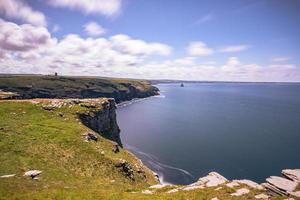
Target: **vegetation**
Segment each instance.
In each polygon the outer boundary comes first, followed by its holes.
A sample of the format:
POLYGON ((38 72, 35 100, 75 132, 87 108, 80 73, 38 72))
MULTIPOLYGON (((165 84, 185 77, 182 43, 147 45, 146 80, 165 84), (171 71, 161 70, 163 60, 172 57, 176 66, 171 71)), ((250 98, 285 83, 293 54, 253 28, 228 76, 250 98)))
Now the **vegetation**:
POLYGON ((115 98, 117 102, 128 100, 135 98, 141 98, 151 96, 157 94, 158 89, 154 87, 147 81, 143 80, 123 79, 80 77, 49 76, 38 75, 24 76, 26 75, 20 76, 5 75, 7 76, 0 76, 0 90, 7 92, 13 92, 19 95, 18 98, 26 99, 33 98, 85 98, 108 97, 115 98))
MULTIPOLYGON (((91 109, 84 106, 76 105, 72 107, 65 106, 51 111, 43 110, 41 104, 34 104, 27 101, 0 101, 0 176, 10 174, 16 174, 16 177, 6 178, 0 178, 0 199, 156 199, 160 200, 165 199, 210 199, 214 197, 221 199, 233 199, 229 194, 235 191, 224 186, 220 190, 216 190, 217 187, 187 191, 181 191, 174 193, 166 193, 167 191, 181 186, 170 186, 160 189, 149 189, 148 187, 157 183, 150 170, 144 168, 146 177, 142 174, 136 173, 134 181, 124 175, 115 165, 121 159, 125 159, 136 170, 136 166, 140 166, 140 161, 130 153, 122 149, 118 154, 112 151, 114 144, 110 141, 105 139, 100 136, 98 142, 86 142, 81 134, 87 131, 92 132, 89 128, 86 127, 78 121, 76 113, 88 111, 85 109, 91 109), (24 171, 35 169, 43 171, 38 180, 33 180, 30 178, 23 177, 24 171), (143 194, 142 190, 153 190, 154 194, 143 194)), ((261 192, 253 190, 250 193, 241 197, 237 197, 234 199, 253 199, 254 195, 261 192)))

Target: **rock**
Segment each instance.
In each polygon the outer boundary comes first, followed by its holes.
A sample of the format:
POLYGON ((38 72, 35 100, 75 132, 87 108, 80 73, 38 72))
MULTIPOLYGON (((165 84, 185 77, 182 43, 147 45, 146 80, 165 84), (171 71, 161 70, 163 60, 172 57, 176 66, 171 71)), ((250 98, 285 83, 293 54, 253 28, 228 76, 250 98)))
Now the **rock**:
POLYGON ((245 179, 241 179, 243 180, 234 180, 232 181, 240 184, 244 184, 250 187, 255 189, 262 190, 264 189, 264 187, 257 183, 253 181, 245 179))
POLYGON ((238 184, 240 183, 234 182, 229 182, 231 183, 227 183, 226 186, 230 188, 232 188, 240 185, 238 184))
POLYGON ((142 193, 145 194, 153 194, 153 191, 147 190, 143 190, 142 193))
POLYGON ((291 192, 295 190, 298 184, 298 183, 284 178, 275 176, 271 176, 271 177, 266 179, 267 183, 268 184, 275 187, 279 190, 283 191, 284 193, 291 192))
POLYGON ((271 198, 267 195, 262 193, 258 195, 255 195, 255 198, 258 199, 262 199, 266 200, 271 198))
POLYGON ((25 172, 23 176, 31 177, 32 179, 36 179, 38 175, 39 175, 43 172, 42 171, 36 170, 31 170, 26 172, 25 172))
POLYGON ((179 189, 174 189, 167 191, 167 193, 174 193, 179 191, 179 189))
POLYGON ((98 141, 98 137, 94 134, 90 132, 85 132, 87 133, 81 134, 85 137, 86 141, 91 141, 92 140, 97 142, 98 141))
POLYGON ((103 151, 101 151, 101 155, 105 155, 105 152, 103 151))
POLYGON ((62 117, 64 117, 64 113, 60 112, 59 111, 59 116, 62 117))
POLYGON ((215 197, 210 200, 220 200, 216 197, 215 197))
POLYGON ((232 196, 241 196, 250 192, 249 190, 245 188, 240 188, 242 189, 238 189, 235 193, 229 194, 232 196))
POLYGON ((219 187, 214 190, 216 191, 223 189, 221 188, 223 187, 219 187))
POLYGON ((115 153, 116 153, 120 152, 119 145, 117 143, 115 146, 114 144, 113 151, 115 153))
POLYGON ((135 180, 134 176, 134 172, 132 167, 130 165, 126 160, 121 159, 119 163, 115 165, 117 168, 121 168, 121 169, 125 176, 129 178, 134 181, 135 180))
POLYGON ((148 188, 152 189, 160 189, 165 187, 169 185, 166 184, 156 184, 158 185, 153 185, 148 188))
POLYGON ((15 176, 17 174, 10 174, 8 175, 4 175, 0 176, 0 178, 10 178, 15 176))
POLYGON ((182 190, 188 191, 191 190, 199 189, 203 189, 205 187, 202 185, 198 185, 200 186, 188 186, 183 188, 182 190))
POLYGON ((286 170, 282 170, 282 172, 283 176, 284 176, 294 181, 299 182, 300 182, 300 169, 284 169, 286 170))
POLYGON ((206 176, 201 178, 200 177, 198 181, 190 185, 193 185, 191 186, 196 185, 205 185, 207 187, 214 187, 219 185, 222 184, 226 183, 228 180, 224 177, 216 172, 211 172, 206 176))
POLYGON ((297 191, 293 192, 289 192, 289 194, 296 197, 300 197, 300 191, 297 191))

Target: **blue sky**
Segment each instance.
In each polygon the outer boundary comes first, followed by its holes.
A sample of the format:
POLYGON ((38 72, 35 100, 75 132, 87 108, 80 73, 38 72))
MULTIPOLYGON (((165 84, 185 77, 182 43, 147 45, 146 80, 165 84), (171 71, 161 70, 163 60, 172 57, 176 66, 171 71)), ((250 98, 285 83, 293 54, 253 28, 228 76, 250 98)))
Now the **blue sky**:
MULTIPOLYGON (((29 24, 32 31, 40 37, 37 33, 38 26, 48 39, 43 43, 36 45, 27 44, 27 47, 7 48, 10 44, 6 41, 2 42, 2 58, 0 64, 0 73, 52 73, 57 70, 60 74, 73 75, 87 75, 110 76, 140 78, 158 78, 197 80, 267 81, 300 81, 300 46, 300 0, 233 0, 229 1, 211 0, 103 0, 13 0, 9 4, 7 0, 0 0, 0 17, 4 26, 10 27, 12 23, 22 31, 22 25, 29 24), (80 61, 76 51, 93 47, 92 51, 85 51, 80 61), (100 46, 96 49, 99 39, 103 40, 100 46), (61 58, 56 54, 52 52, 60 52, 61 58)), ((23 36, 14 38, 10 40, 21 40, 19 44, 24 44, 24 40, 29 41, 23 36)), ((8 32, 2 34, 12 33, 11 29, 7 28, 8 32)))

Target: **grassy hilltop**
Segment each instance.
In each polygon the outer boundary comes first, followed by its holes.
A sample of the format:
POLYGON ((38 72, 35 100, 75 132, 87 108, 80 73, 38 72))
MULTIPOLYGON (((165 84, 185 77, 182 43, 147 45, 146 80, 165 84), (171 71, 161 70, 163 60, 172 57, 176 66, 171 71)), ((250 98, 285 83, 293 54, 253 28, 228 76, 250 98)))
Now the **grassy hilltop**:
POLYGON ((11 97, 24 99, 37 98, 93 98, 104 97, 115 98, 117 103, 135 98, 140 98, 147 97, 158 94, 158 89, 150 84, 149 82, 144 80, 122 79, 103 78, 81 77, 50 76, 38 75, 34 76, 8 75, 6 76, 0 76, 0 91, 5 92, 2 96, 0 92, 0 97, 6 98, 10 97, 8 92, 12 93, 11 97))

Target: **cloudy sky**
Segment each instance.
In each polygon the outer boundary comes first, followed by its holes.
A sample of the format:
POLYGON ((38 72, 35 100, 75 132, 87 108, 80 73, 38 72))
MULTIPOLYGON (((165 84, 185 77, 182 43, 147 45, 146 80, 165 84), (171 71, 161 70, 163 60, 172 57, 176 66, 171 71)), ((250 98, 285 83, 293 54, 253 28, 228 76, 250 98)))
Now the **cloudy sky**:
POLYGON ((159 79, 211 80, 228 81, 300 81, 300 0, 294 0, 156 0, 0 0, 0 73, 32 73, 51 74, 55 72, 66 75, 81 75, 159 79))

